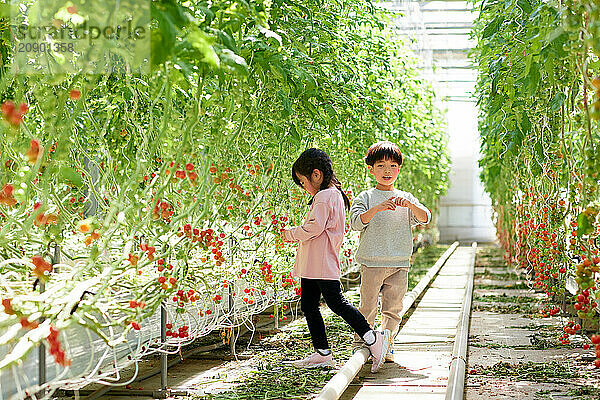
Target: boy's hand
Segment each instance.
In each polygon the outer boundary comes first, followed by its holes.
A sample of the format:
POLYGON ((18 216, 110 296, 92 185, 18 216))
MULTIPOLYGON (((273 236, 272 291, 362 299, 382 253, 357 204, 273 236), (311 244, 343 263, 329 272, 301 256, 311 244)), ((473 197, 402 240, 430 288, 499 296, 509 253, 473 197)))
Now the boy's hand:
POLYGON ((405 198, 401 197, 397 197, 396 199, 395 197, 395 203, 397 206, 404 207, 409 207, 413 205, 410 201, 405 198))
POLYGON ((368 224, 375 215, 379 212, 387 210, 395 210, 396 206, 395 200, 395 196, 393 196, 379 204, 375 205, 365 212, 360 215, 360 219, 363 224, 368 224))
POLYGON ((379 204, 374 207, 375 208, 377 212, 388 210, 395 210, 396 206, 395 199, 397 198, 393 197, 392 197, 388 199, 379 204))

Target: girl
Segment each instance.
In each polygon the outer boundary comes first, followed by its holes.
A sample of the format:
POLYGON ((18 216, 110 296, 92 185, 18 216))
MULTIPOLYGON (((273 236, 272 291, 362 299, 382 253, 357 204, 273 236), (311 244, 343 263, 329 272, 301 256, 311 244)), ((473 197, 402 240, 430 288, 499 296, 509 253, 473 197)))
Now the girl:
POLYGON ((309 203, 311 207, 303 225, 281 231, 281 239, 288 242, 299 242, 293 271, 293 275, 301 277, 301 309, 306 319, 315 353, 304 359, 292 362, 296 367, 308 367, 333 366, 334 362, 332 353, 327 340, 324 323, 319 308, 321 294, 331 310, 344 319, 365 342, 369 348, 373 359, 372 372, 377 372, 385 360, 390 341, 390 330, 382 332, 372 330, 363 315, 344 298, 341 287, 339 253, 343 239, 345 224, 345 208, 349 208, 350 203, 334 173, 331 160, 326 153, 319 149, 311 148, 304 151, 292 166, 292 180, 313 196, 309 203))

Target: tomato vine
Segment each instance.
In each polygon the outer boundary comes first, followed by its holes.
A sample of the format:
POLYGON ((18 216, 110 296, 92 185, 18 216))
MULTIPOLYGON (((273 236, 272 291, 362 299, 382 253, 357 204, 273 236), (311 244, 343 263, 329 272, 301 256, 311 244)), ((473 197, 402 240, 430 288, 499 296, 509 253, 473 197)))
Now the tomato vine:
MULTIPOLYGON (((598 325, 598 272, 600 265, 598 236, 600 232, 598 183, 600 132, 597 121, 600 117, 600 56, 596 33, 599 9, 593 2, 509 0, 476 2, 480 13, 473 32, 479 42, 472 54, 480 73, 477 88, 480 110, 482 180, 492 199, 497 218, 498 235, 506 251, 507 260, 530 272, 534 285, 549 295, 550 302, 560 303, 564 296, 573 306, 578 317, 598 325)), ((560 340, 566 340, 574 332, 572 320, 560 340)), ((547 307, 545 315, 560 313, 560 307, 547 307)))
MULTIPOLYGON (((372 142, 386 138, 397 142, 406 156, 400 183, 432 208, 447 188, 448 160, 441 112, 435 108, 433 90, 419 79, 410 51, 386 27, 387 16, 367 1, 344 3, 332 1, 191 1, 159 0, 152 2, 152 72, 148 74, 97 74, 15 75, 6 67, 1 76, 3 122, 0 128, 0 257, 7 286, 2 288, 2 299, 7 301, 0 319, 2 329, 22 323, 23 329, 34 333, 27 340, 27 351, 44 339, 54 346, 58 364, 69 365, 57 333, 77 323, 115 344, 119 339, 106 337, 102 329, 109 325, 126 326, 122 338, 131 330, 143 329, 143 320, 153 314, 162 302, 172 303, 181 315, 193 303, 199 318, 212 318, 236 280, 245 284, 237 294, 248 311, 262 298, 277 293, 277 302, 300 294, 290 271, 294 248, 276 241, 280 227, 302 222, 308 200, 289 177, 291 163, 308 145, 325 149, 333 159, 337 175, 351 196, 369 185, 363 160, 365 151, 372 142), (49 241, 61 245, 63 262, 55 266, 47 248, 49 241), (46 283, 47 295, 33 295, 33 281, 46 283), (98 323, 94 313, 114 316, 107 323, 98 323), (44 323, 36 327, 31 321, 44 317, 44 323)), ((12 62, 6 25, 1 25, 3 66, 12 62)), ((180 329, 171 331, 170 338, 194 337, 183 319, 169 322, 180 329)), ((344 264, 351 263, 356 238, 349 233, 344 248, 344 264)), ((27 354, 23 347, 0 362, 0 368, 9 367, 27 354)), ((5 337, 6 345, 22 341, 22 332, 5 337)))

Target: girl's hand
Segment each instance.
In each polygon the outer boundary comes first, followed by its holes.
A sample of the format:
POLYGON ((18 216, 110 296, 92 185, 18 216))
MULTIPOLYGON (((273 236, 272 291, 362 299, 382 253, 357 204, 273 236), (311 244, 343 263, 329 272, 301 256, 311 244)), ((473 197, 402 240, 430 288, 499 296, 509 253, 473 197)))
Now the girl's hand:
POLYGON ((396 206, 395 199, 395 197, 392 197, 375 206, 377 212, 388 210, 395 210, 396 206))
POLYGON ((399 198, 395 198, 395 203, 397 206, 404 207, 408 207, 412 206, 412 203, 406 199, 401 197, 397 197, 399 198))
POLYGON ((286 229, 282 229, 280 230, 280 234, 279 238, 281 242, 290 242, 286 239, 285 232, 284 234, 285 230, 286 229))

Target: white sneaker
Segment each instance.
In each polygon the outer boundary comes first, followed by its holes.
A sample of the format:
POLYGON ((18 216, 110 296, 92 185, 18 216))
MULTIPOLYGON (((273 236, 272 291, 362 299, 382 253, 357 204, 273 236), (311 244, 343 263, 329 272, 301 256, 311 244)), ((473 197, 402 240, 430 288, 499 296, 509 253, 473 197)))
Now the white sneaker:
POLYGON ((372 373, 376 373, 380 369, 381 365, 385 362, 385 356, 388 350, 390 342, 390 337, 391 333, 389 329, 385 329, 383 332, 375 331, 375 335, 376 339, 372 345, 368 346, 372 356, 373 360, 373 364, 371 370, 372 373))
POLYGON ((327 367, 331 367, 335 366, 335 362, 332 354, 324 356, 316 352, 303 359, 298 360, 289 362, 289 364, 298 368, 310 368, 327 367))

